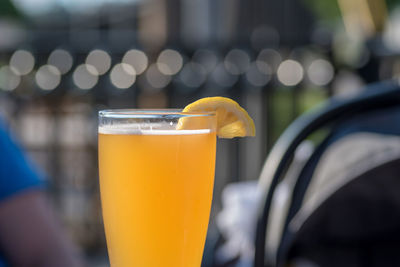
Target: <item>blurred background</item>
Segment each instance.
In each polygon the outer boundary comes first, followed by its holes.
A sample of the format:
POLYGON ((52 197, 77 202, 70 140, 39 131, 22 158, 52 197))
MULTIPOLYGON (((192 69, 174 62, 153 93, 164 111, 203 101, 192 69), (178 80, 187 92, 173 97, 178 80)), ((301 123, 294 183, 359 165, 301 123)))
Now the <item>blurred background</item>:
MULTIPOLYGON (((346 97, 356 93, 363 84, 400 76, 400 5, 393 0, 130 0, 0 0, 0 113, 42 172, 49 186, 48 193, 63 224, 74 241, 85 254, 90 266, 108 266, 106 248, 101 219, 97 166, 97 110, 108 108, 180 108, 200 97, 219 95, 233 98, 246 108, 256 122, 257 136, 251 139, 218 141, 215 195, 212 217, 221 209, 221 192, 225 185, 232 182, 257 179, 269 149, 279 135, 292 120, 329 97, 346 97)), ((212 266, 214 223, 212 219, 205 254, 204 266, 212 266)))

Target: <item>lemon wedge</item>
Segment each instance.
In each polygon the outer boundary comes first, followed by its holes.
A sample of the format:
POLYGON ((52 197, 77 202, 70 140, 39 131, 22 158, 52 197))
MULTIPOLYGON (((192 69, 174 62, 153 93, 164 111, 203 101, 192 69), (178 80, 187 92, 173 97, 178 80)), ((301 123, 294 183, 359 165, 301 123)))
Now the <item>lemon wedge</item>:
MULTIPOLYGON (((253 120, 248 114, 246 110, 241 107, 238 103, 231 99, 224 97, 207 97, 198 100, 186 106, 183 110, 183 112, 215 112, 217 119, 217 136, 221 138, 229 138, 251 136, 255 136, 255 126, 253 120)), ((185 129, 190 128, 189 121, 187 120, 183 120, 178 123, 178 129, 185 129)))

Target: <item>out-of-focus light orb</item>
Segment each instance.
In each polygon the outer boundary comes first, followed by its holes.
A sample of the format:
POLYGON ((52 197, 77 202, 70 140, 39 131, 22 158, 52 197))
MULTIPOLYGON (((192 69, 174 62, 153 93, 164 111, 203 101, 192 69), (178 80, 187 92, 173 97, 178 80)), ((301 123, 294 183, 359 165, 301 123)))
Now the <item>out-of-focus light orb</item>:
POLYGON ((218 85, 222 87, 230 87, 234 85, 237 81, 238 80, 238 76, 232 74, 227 71, 223 63, 220 63, 215 69, 212 73, 211 76, 212 80, 218 85))
POLYGON ((12 1, 16 8, 17 8, 24 13, 29 15, 32 16, 38 16, 51 12, 51 10, 55 8, 57 3, 57 1, 51 0, 12 0, 12 1))
POLYGON ((131 66, 134 68, 136 75, 139 75, 143 73, 146 69, 148 65, 148 58, 144 52, 136 49, 132 49, 128 51, 127 51, 123 57, 122 62, 131 66))
POLYGON ((21 78, 19 74, 14 71, 16 70, 14 70, 8 66, 4 66, 0 68, 0 89, 7 91, 12 91, 18 87, 21 81, 21 78))
POLYGON ((81 89, 86 90, 93 88, 97 83, 98 81, 98 75, 96 75, 97 71, 95 67, 91 65, 85 64, 80 64, 75 70, 73 74, 73 80, 76 86, 81 89))
POLYGON ((111 58, 109 54, 105 51, 103 50, 98 49, 91 51, 88 55, 86 59, 86 64, 92 66, 96 69, 98 74, 101 75, 105 74, 110 68, 111 66, 111 58))
POLYGON ((50 65, 44 65, 40 67, 36 73, 35 78, 36 83, 41 89, 46 90, 52 90, 56 88, 60 83, 61 79, 61 74, 59 70, 54 66, 50 65))
POLYGON ((391 16, 387 19, 384 32, 383 31, 383 36, 382 40, 385 46, 386 47, 396 52, 400 52, 400 9, 398 8, 394 8, 391 12, 391 16))
POLYGON ((237 49, 233 49, 227 54, 224 61, 225 67, 229 73, 233 74, 234 75, 238 75, 242 74, 246 72, 250 65, 250 57, 245 51, 237 49))
POLYGON ((250 66, 246 73, 246 77, 249 83, 253 85, 258 87, 265 86, 271 79, 272 72, 271 68, 267 63, 263 62, 252 62, 250 66))
POLYGON ((171 80, 171 77, 161 72, 157 64, 153 64, 151 65, 150 65, 145 74, 146 78, 148 82, 153 88, 157 89, 161 89, 168 85, 171 80))
POLYGON ((218 58, 216 54, 210 50, 200 49, 195 52, 192 58, 193 62, 196 62, 202 65, 208 73, 212 72, 214 70, 218 63, 218 58))
POLYGON ((35 59, 32 53, 28 51, 24 50, 18 50, 13 53, 13 54, 10 59, 10 67, 14 69, 19 75, 25 75, 29 73, 33 70, 35 62, 35 59))
POLYGON ((179 78, 183 84, 184 84, 189 87, 193 87, 193 88, 201 86, 205 81, 207 77, 207 73, 205 69, 202 65, 199 64, 194 62, 190 62, 186 64, 185 64, 180 73, 179 74, 179 78))
POLYGON ((47 64, 54 66, 59 70, 61 74, 64 74, 68 72, 71 68, 73 64, 73 58, 71 54, 67 51, 63 49, 55 49, 49 56, 47 64))
POLYGON ((319 86, 324 86, 331 82, 334 76, 334 69, 332 65, 329 61, 322 59, 317 59, 311 63, 307 71, 308 76, 311 82, 319 86))
POLYGON ((283 85, 288 86, 294 86, 298 84, 302 81, 304 75, 304 71, 303 68, 300 63, 294 60, 284 60, 279 66, 277 71, 277 75, 278 79, 283 85))
POLYGON ((276 50, 272 49, 263 49, 259 54, 257 57, 257 61, 256 59, 257 64, 267 63, 271 67, 274 74, 277 70, 277 69, 282 61, 282 57, 281 56, 276 50))
POLYGON ((126 89, 132 86, 134 83, 136 79, 136 74, 135 70, 131 65, 124 63, 119 63, 121 64, 116 64, 112 69, 110 75, 110 79, 112 84, 117 88, 122 89, 126 89))
POLYGON ((333 94, 334 92, 334 97, 341 98, 351 98, 355 96, 356 95, 361 93, 364 87, 365 83, 360 76, 356 73, 350 71, 344 70, 342 70, 336 75, 332 84, 333 94))
POLYGON ((180 71, 183 65, 183 59, 180 53, 174 50, 170 49, 166 49, 161 52, 158 57, 157 62, 157 66, 160 72, 166 75, 174 75, 180 71))

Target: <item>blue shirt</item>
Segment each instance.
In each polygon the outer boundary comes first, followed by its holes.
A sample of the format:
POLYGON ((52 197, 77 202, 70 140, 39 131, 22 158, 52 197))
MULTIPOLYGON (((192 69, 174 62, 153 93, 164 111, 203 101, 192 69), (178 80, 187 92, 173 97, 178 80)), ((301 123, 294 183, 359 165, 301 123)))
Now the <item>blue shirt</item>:
MULTIPOLYGON (((27 160, 23 153, 16 143, 11 138, 9 133, 5 129, 0 120, 0 201, 19 193, 27 189, 34 188, 39 188, 43 186, 43 182, 39 178, 31 163, 27 160)), ((0 255, 0 267, 5 267, 6 265, 0 255)))

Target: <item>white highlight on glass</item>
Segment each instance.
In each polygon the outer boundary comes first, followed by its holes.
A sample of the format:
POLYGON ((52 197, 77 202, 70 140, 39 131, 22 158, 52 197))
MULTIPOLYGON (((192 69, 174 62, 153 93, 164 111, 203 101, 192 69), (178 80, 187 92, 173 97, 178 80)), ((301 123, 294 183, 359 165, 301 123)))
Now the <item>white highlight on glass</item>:
POLYGON ((148 65, 148 59, 145 53, 139 50, 135 49, 130 49, 132 50, 127 51, 123 57, 122 62, 126 64, 128 64, 134 68, 136 75, 139 75, 143 73, 146 69, 148 65))
POLYGON ((80 88, 80 89, 87 90, 92 88, 97 84, 98 80, 98 74, 97 70, 94 66, 86 64, 80 64, 75 70, 73 74, 73 80, 76 86, 80 88))
POLYGON ((180 53, 174 50, 170 49, 165 49, 167 50, 162 51, 158 57, 157 62, 157 66, 160 72, 166 75, 174 75, 180 71, 183 65, 183 59, 180 53))
POLYGON ((134 83, 136 79, 136 74, 135 70, 131 65, 124 63, 119 63, 121 64, 116 64, 111 71, 110 76, 111 83, 116 87, 120 89, 126 89, 132 86, 134 83))
POLYGON ((92 51, 88 54, 88 55, 85 63, 94 67, 97 71, 98 75, 102 75, 104 74, 110 69, 111 65, 111 58, 109 54, 105 51, 103 50, 97 49, 92 51))
POLYGON ((52 90, 56 88, 59 84, 61 80, 61 74, 59 70, 54 66, 50 65, 44 65, 40 67, 36 73, 35 78, 36 83, 41 89, 46 90, 52 90))
POLYGON ((4 66, 0 68, 0 89, 2 89, 6 91, 12 91, 18 87, 21 81, 21 78, 19 74, 13 69, 8 66, 4 66))
POLYGON ((237 49, 232 49, 226 56, 224 61, 225 67, 229 73, 233 74, 234 75, 238 75, 242 74, 246 72, 250 65, 250 58, 248 54, 245 51, 237 49))
POLYGON ((300 63, 294 60, 284 60, 279 66, 277 72, 277 76, 279 81, 284 85, 289 86, 293 86, 299 84, 302 80, 304 75, 304 71, 303 68, 300 63))
POLYGON ((146 78, 148 82, 153 88, 160 89, 168 85, 171 80, 171 77, 168 75, 166 75, 160 71, 157 64, 154 64, 150 65, 145 74, 146 78))
POLYGON ((58 70, 59 70, 61 74, 64 74, 68 72, 71 68, 73 64, 73 58, 70 52, 67 51, 63 49, 55 49, 49 56, 47 64, 55 66, 58 70))
POLYGON ((311 63, 307 71, 308 76, 311 82, 315 84, 315 85, 322 86, 326 85, 330 82, 331 82, 334 76, 334 69, 332 65, 329 61, 322 59, 317 59, 311 63))
POLYGON ((29 73, 33 70, 35 62, 35 59, 31 52, 24 50, 18 50, 13 53, 13 54, 10 59, 10 67, 14 69, 17 74, 21 75, 25 75, 29 73))

